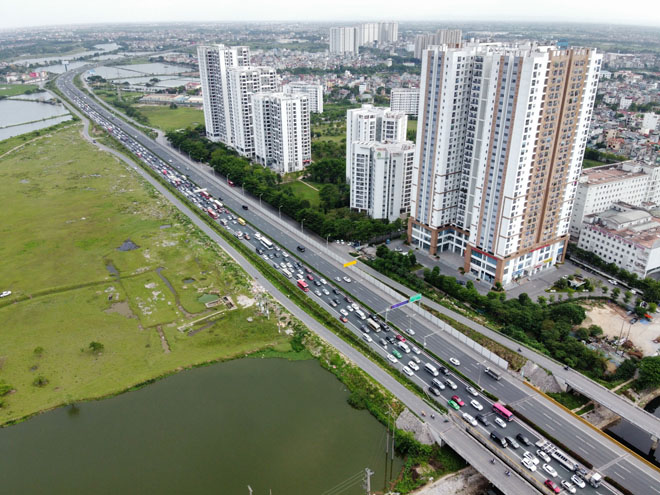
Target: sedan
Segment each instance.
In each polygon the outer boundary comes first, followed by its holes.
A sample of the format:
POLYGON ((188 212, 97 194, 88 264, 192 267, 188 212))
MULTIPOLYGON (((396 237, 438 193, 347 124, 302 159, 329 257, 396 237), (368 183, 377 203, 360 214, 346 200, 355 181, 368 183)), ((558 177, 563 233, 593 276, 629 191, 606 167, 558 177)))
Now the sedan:
POLYGON ((398 334, 394 337, 401 342, 405 343, 406 341, 406 340, 402 335, 398 334))
POLYGON ((452 357, 448 359, 452 364, 456 366, 460 366, 460 361, 457 359, 453 357, 452 357))
POLYGON ((555 477, 559 476, 558 475, 557 471, 550 465, 546 463, 547 464, 543 464, 543 470, 547 472, 550 476, 555 477))
POLYGON ((351 282, 351 279, 349 277, 345 276, 343 278, 344 282, 349 283, 351 282))
POLYGON ((554 482, 549 479, 546 479, 544 483, 546 487, 550 488, 550 490, 557 494, 558 494, 562 491, 561 490, 554 482))
POLYGON ((506 428, 506 422, 504 422, 501 418, 497 417, 495 417, 494 420, 495 423, 502 428, 506 428))
POLYGON ((323 288, 322 291, 323 294, 327 296, 331 295, 330 294, 330 293, 327 289, 323 288))
POLYGON ((337 282, 341 282, 342 281, 340 277, 336 276, 338 277, 335 277, 335 279, 337 282))
POLYGON ((338 302, 337 304, 336 300, 331 300, 330 302, 331 306, 336 307, 338 306, 338 302))
POLYGON ((470 403, 476 410, 481 411, 483 410, 483 406, 480 402, 476 400, 472 400, 470 403))
POLYGON ((332 291, 335 295, 339 295, 339 291, 335 288, 333 288, 332 291))
POLYGON ((387 354, 387 356, 386 356, 389 361, 394 364, 398 362, 397 358, 396 358, 391 354, 387 354))
POLYGON ((537 450, 536 452, 537 456, 541 458, 544 462, 548 463, 552 461, 551 460, 547 453, 541 450, 537 450))
POLYGON ((527 437, 521 433, 519 433, 516 435, 516 439, 526 446, 531 446, 532 444, 528 437, 527 437))
POLYGON ((384 338, 380 338, 379 341, 379 342, 385 349, 387 346, 387 342, 384 338))
POLYGON ((571 476, 571 481, 576 485, 582 489, 583 489, 587 486, 586 485, 583 479, 576 475, 572 475, 574 476, 571 476))
POLYGON ((470 414, 466 413, 465 413, 461 416, 463 416, 463 419, 471 425, 475 427, 477 426, 477 422, 470 414))
POLYGON ((317 296, 321 297, 322 295, 322 294, 319 290, 315 290, 314 292, 317 296))
POLYGON ((373 340, 368 334, 363 334, 363 338, 366 342, 370 343, 374 341, 373 340))
POLYGON ((347 306, 346 308, 349 312, 353 312, 354 310, 355 309, 351 306, 347 306))
POLYGON ((347 323, 348 321, 348 319, 344 316, 343 315, 339 317, 340 321, 344 322, 342 323, 347 323))
POLYGON ((561 482, 561 486, 568 492, 572 494, 575 494, 577 491, 574 485, 571 483, 565 480, 562 480, 561 482))
POLYGON ((504 438, 506 439, 508 444, 514 449, 518 449, 520 446, 515 440, 513 437, 508 436, 504 438))
POLYGON ((409 376, 413 376, 414 374, 412 370, 407 366, 403 366, 403 368, 402 369, 405 374, 409 376))
POLYGON ((531 460, 527 458, 523 458, 522 460, 522 464, 529 470, 533 472, 535 472, 537 468, 536 467, 536 466, 531 460))
POLYGON ((474 388, 470 386, 466 386, 466 391, 471 395, 475 397, 478 397, 478 392, 474 388))
POLYGON ((527 451, 524 451, 523 453, 523 457, 531 461, 534 465, 538 465, 539 463, 539 461, 534 455, 527 451))
POLYGON ((448 401, 448 405, 452 408, 459 411, 460 407, 457 403, 450 399, 448 401))
POLYGON ((344 309, 342 309, 344 308, 340 309, 340 313, 344 316, 348 316, 348 312, 344 309))
POLYGON ((394 349, 392 350, 392 354, 398 358, 399 359, 403 358, 402 357, 401 353, 398 350, 394 349))
POLYGON ((452 390, 456 390, 457 389, 457 385, 451 380, 450 379, 446 379, 445 381, 446 385, 450 387, 452 390))
POLYGON ((323 278, 321 278, 320 281, 323 285, 326 285, 327 283, 327 281, 323 278))
POLYGON ((482 414, 477 414, 476 417, 478 421, 482 423, 486 427, 491 425, 486 416, 482 414))
POLYGON ((433 386, 432 386, 428 389, 431 394, 432 394, 439 397, 441 396, 440 390, 437 388, 433 386))
POLYGON ((313 281, 314 281, 314 279, 313 275, 309 274, 308 273, 307 278, 308 280, 313 281))
POLYGON ((419 355, 420 353, 421 355, 421 353, 420 349, 415 346, 412 346, 411 348, 412 352, 419 355))
POLYGON ((406 331, 409 335, 415 335, 415 331, 411 328, 407 328, 406 331))
POLYGON ((420 368, 419 368, 418 364, 411 360, 410 362, 409 360, 408 367, 410 368, 414 371, 419 371, 420 368))
POLYGON ((385 337, 387 341, 388 342, 393 345, 395 344, 396 340, 394 337, 388 335, 388 336, 385 337))
POLYGON ((458 405, 462 407, 463 406, 465 405, 464 401, 458 396, 457 395, 453 395, 452 398, 458 405))

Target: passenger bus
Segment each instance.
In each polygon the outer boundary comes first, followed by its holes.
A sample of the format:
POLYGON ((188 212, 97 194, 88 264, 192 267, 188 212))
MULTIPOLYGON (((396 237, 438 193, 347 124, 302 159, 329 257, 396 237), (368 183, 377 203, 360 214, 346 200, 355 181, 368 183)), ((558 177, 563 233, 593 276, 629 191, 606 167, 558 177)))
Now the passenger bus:
POLYGON ((214 219, 217 219, 219 215, 218 214, 217 212, 210 207, 207 210, 208 215, 214 219))
POLYGON ((303 280, 299 280, 298 279, 297 284, 304 292, 308 292, 309 291, 309 287, 307 283, 303 280))
POLYGON ((292 276, 291 272, 287 269, 282 269, 282 273, 288 278, 291 278, 292 276))
POLYGON ((243 219, 239 217, 238 219, 237 217, 237 221, 240 225, 244 226, 246 225, 246 221, 243 219))
POLYGON ((497 413, 508 421, 512 421, 513 419, 513 413, 506 409, 502 404, 498 403, 494 403, 492 408, 493 412, 497 413))
POLYGON ((369 318, 367 319, 367 323, 376 333, 380 332, 381 328, 379 324, 374 321, 373 319, 369 318))
POLYGON ((263 246, 267 249, 273 249, 273 244, 270 240, 265 237, 261 237, 260 241, 263 246))

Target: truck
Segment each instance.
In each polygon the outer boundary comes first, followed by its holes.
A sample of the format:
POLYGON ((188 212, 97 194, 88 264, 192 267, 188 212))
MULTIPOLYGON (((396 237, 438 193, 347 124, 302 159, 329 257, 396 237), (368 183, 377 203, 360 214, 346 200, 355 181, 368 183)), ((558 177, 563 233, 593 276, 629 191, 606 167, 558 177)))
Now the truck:
POLYGON ((596 488, 600 487, 601 484, 603 479, 601 474, 595 471, 589 471, 584 478, 592 487, 596 488))
POLYGON ((483 371, 494 379, 498 381, 501 379, 501 374, 498 372, 488 367, 483 371))

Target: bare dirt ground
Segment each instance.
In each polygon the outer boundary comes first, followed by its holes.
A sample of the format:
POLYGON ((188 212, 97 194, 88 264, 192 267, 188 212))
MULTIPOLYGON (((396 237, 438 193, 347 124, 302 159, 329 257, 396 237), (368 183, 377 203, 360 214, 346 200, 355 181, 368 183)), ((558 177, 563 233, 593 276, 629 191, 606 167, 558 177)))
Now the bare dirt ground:
POLYGON ((595 307, 587 312, 587 319, 583 322, 582 326, 587 327, 592 324, 596 324, 602 328, 605 336, 617 338, 622 334, 622 323, 623 325, 623 337, 627 336, 630 329, 629 337, 633 344, 642 351, 645 356, 653 356, 660 348, 660 343, 655 343, 653 340, 660 337, 660 317, 654 318, 654 322, 646 323, 638 322, 632 325, 628 321, 633 317, 626 314, 620 307, 609 304, 599 307, 595 307))
POLYGON ((488 485, 488 480, 481 475, 472 467, 470 466, 456 473, 452 473, 426 485, 413 493, 416 495, 474 495, 483 493, 488 485))

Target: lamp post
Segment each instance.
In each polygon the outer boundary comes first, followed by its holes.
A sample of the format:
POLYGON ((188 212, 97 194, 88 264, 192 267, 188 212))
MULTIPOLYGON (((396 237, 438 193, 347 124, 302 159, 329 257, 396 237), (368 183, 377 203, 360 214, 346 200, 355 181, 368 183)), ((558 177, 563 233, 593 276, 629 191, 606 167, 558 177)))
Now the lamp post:
POLYGON ((329 236, 330 235, 326 236, 326 248, 328 248, 329 242, 329 236))
POLYGON ((263 193, 262 192, 259 196, 260 202, 260 208, 262 205, 262 197, 263 193))
POLYGON ((304 232, 304 220, 306 219, 302 219, 301 222, 301 232, 304 232))
POLYGON ((228 174, 227 177, 227 183, 229 186, 230 180, 230 174, 228 174))
POLYGON ((282 205, 280 204, 278 207, 278 212, 280 220, 281 218, 281 209, 282 205))

